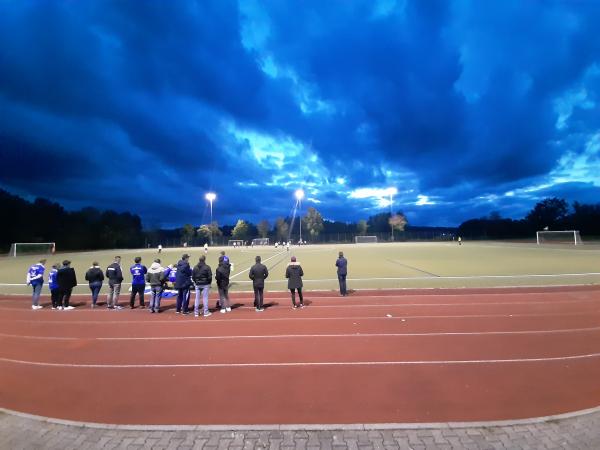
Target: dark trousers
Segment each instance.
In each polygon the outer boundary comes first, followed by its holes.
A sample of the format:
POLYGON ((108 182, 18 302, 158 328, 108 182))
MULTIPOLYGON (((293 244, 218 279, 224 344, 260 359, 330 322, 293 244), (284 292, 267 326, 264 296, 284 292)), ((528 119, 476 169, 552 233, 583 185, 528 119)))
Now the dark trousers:
POLYGON ((338 275, 338 276, 340 292, 341 295, 345 296, 347 295, 346 280, 346 274, 343 275, 339 274, 338 275))
POLYGON ((96 305, 99 294, 100 291, 102 286, 102 282, 100 281, 97 281, 89 283, 89 286, 91 291, 92 299, 92 305, 96 305))
POLYGON ((56 308, 56 307, 60 306, 60 293, 59 289, 51 289, 51 297, 52 307, 56 308))
POLYGON ((254 304, 256 308, 261 309, 263 308, 264 292, 264 287, 254 287, 254 291, 255 299, 254 304))
POLYGON ((189 288, 184 288, 182 289, 178 289, 178 293, 176 303, 176 309, 177 313, 182 311, 187 313, 189 308, 189 288))
POLYGON ((58 306, 68 307, 69 306, 69 302, 72 292, 72 287, 71 289, 61 290, 60 289, 59 296, 58 306))
MULTIPOLYGON (((300 305, 303 305, 303 300, 302 289, 301 287, 297 288, 297 289, 300 302, 300 305)), ((296 306, 295 297, 295 290, 297 290, 293 288, 291 289, 290 289, 293 306, 296 306)))
POLYGON ((135 304, 135 298, 136 294, 139 294, 140 302, 140 306, 145 306, 144 300, 144 296, 145 284, 142 284, 138 285, 132 285, 132 289, 130 299, 130 305, 132 308, 135 304))

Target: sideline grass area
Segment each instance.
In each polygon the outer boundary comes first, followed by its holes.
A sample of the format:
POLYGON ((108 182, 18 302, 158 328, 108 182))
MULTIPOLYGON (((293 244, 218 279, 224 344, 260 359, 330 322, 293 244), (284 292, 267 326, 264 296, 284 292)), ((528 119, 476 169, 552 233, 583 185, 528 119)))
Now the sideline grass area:
MULTIPOLYGON (((600 284, 600 245, 571 246, 563 245, 543 246, 494 242, 468 242, 461 246, 454 243, 419 243, 320 245, 291 248, 289 252, 271 246, 240 249, 228 247, 209 248, 207 262, 215 271, 220 250, 225 250, 234 264, 232 272, 232 291, 251 291, 251 284, 248 278, 248 269, 254 262, 254 257, 260 254, 270 270, 266 291, 286 290, 285 268, 291 255, 295 255, 303 266, 305 290, 337 290, 335 263, 338 251, 343 251, 349 261, 348 289, 398 288, 490 287, 497 286, 541 286, 587 284, 600 284)), ((192 267, 204 252, 202 248, 163 249, 161 256, 153 249, 96 251, 92 252, 60 253, 48 256, 47 271, 54 262, 70 259, 76 271, 80 285, 73 293, 90 293, 83 275, 93 261, 98 261, 103 269, 110 263, 115 255, 121 255, 126 284, 130 282, 129 268, 135 256, 141 256, 148 267, 156 257, 160 257, 164 265, 175 264, 183 253, 189 253, 192 267)), ((27 268, 41 257, 34 256, 0 257, 0 294, 29 294, 30 288, 24 285, 27 268)), ((48 294, 46 285, 43 293, 48 294)))

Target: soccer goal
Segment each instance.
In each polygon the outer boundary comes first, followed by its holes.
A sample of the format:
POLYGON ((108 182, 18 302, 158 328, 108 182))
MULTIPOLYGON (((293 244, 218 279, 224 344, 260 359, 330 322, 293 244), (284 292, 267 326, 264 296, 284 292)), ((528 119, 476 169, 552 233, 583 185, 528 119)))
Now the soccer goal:
POLYGON ((56 246, 54 242, 48 243, 12 243, 10 249, 9 256, 15 257, 23 255, 53 254, 54 254, 56 250, 56 246))
POLYGON ((359 244, 360 243, 378 243, 377 236, 364 236, 358 235, 356 236, 355 237, 355 243, 359 244))
POLYGON ((244 242, 243 240, 228 240, 228 246, 239 247, 243 246, 244 242))
POLYGON ((579 231, 575 230, 569 230, 565 231, 538 231, 536 234, 537 245, 555 243, 564 244, 581 245, 582 242, 579 231))
POLYGON ((255 238, 252 240, 252 244, 253 246, 257 246, 261 245, 264 246, 269 245, 269 238, 255 238))

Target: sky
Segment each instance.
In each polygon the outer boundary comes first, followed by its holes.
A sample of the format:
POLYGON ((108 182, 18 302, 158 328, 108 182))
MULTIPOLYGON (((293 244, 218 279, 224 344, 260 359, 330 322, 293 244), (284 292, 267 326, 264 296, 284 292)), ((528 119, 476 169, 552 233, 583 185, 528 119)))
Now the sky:
POLYGON ((146 228, 209 223, 211 210, 204 194, 216 192, 212 216, 220 225, 290 216, 295 203, 294 191, 304 189, 301 213, 314 206, 325 219, 354 222, 378 213, 402 210, 411 225, 452 226, 496 212, 503 217, 521 218, 544 198, 557 197, 584 203, 600 203, 600 50, 598 1, 446 0, 160 1, 110 0, 0 0, 0 188, 29 199, 42 196, 75 210, 86 206, 139 213, 146 228))

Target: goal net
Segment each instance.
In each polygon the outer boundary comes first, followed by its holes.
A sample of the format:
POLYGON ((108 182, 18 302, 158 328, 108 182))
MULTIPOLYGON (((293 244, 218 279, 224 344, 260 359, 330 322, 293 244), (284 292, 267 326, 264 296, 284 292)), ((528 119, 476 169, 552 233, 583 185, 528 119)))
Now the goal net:
POLYGON ((264 245, 262 246, 269 245, 269 238, 254 238, 252 241, 252 245, 255 246, 264 245))
POLYGON ((377 236, 355 236, 355 243, 377 243, 377 236))
POLYGON ((566 231, 538 231, 536 234, 536 240, 538 245, 543 244, 551 244, 553 243, 578 245, 582 244, 582 242, 579 231, 575 230, 568 230, 566 231))
POLYGON ((243 246, 244 242, 243 240, 228 240, 228 245, 230 246, 239 247, 243 246))
POLYGON ((50 243, 12 243, 10 249, 9 256, 15 257, 23 255, 32 255, 51 254, 55 254, 56 248, 54 241, 50 243))

